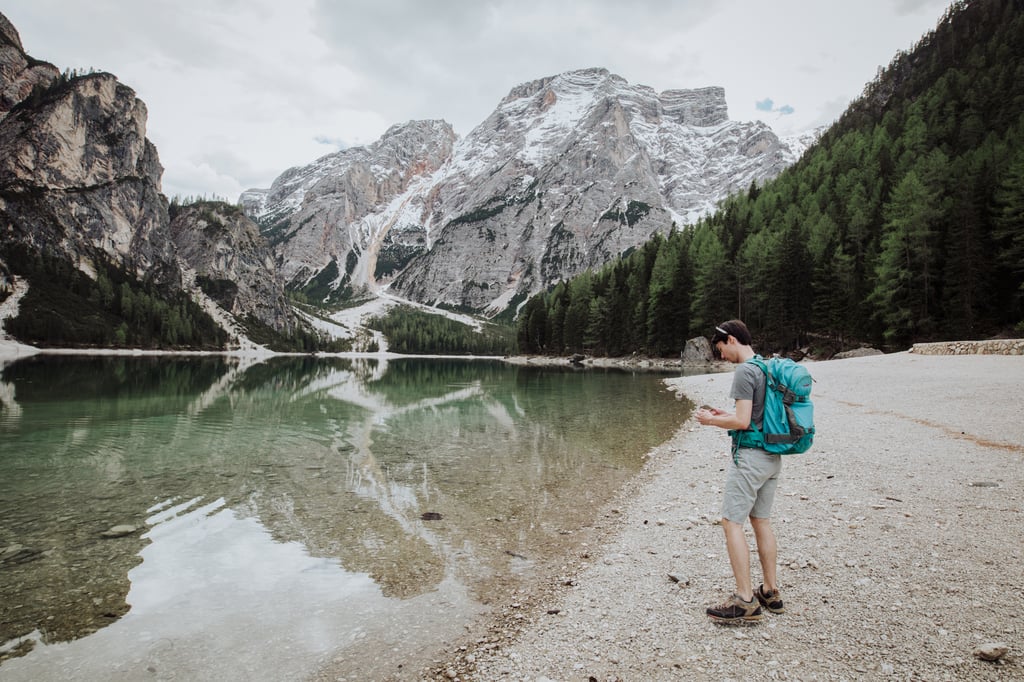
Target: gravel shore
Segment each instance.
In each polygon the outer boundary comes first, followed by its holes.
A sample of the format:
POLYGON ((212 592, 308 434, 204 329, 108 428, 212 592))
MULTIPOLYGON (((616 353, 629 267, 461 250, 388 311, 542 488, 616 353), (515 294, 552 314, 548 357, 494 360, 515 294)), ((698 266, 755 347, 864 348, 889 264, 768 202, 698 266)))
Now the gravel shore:
MULTIPOLYGON (((687 421, 671 440, 652 451, 643 473, 599 517, 595 539, 534 594, 519 596, 498 610, 506 616, 488 635, 453 646, 448 663, 433 672, 448 679, 556 681, 597 680, 1024 680, 1024 418, 1024 356, 925 356, 901 353, 811 364, 818 435, 810 452, 786 458, 773 520, 779 542, 780 583, 787 610, 756 625, 737 628, 712 624, 703 609, 722 600, 733 588, 718 510, 728 449, 726 433, 687 421), (992 663, 974 652, 987 644, 1003 644, 1009 652, 992 663)), ((731 373, 668 379, 671 388, 695 403, 727 407, 731 373)), ((755 585, 760 581, 756 556, 752 556, 755 585)))

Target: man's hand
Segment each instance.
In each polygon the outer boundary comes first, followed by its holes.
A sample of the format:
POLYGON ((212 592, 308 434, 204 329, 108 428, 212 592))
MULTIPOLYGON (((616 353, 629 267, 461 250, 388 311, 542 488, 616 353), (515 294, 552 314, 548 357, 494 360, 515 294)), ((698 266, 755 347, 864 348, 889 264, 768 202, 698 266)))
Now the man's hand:
POLYGON ((712 418, 728 414, 722 410, 712 407, 704 406, 696 412, 695 416, 699 423, 703 425, 715 425, 712 418))
POLYGON ((724 429, 747 430, 751 422, 752 400, 737 400, 735 414, 718 409, 704 406, 694 414, 700 424, 714 426, 724 429))

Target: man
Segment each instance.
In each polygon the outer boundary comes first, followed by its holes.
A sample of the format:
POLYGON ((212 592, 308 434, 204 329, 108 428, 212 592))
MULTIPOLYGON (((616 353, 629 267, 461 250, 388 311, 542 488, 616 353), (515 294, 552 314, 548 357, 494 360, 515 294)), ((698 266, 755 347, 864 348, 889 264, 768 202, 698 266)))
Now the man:
MULTIPOLYGON (((707 609, 707 615, 714 621, 729 624, 756 622, 762 619, 762 607, 773 613, 783 613, 784 608, 777 584, 776 566, 777 552, 776 539, 770 523, 770 514, 781 469, 781 456, 756 448, 733 448, 732 460, 727 475, 722 510, 722 522, 730 562, 737 589, 724 603, 707 609), (752 586, 749 548, 744 531, 744 522, 749 517, 754 533, 764 581, 755 591, 752 586)), ((696 418, 700 424, 739 431, 762 426, 766 380, 761 368, 746 361, 755 356, 750 333, 743 321, 731 320, 716 327, 711 343, 721 358, 738 365, 734 373, 730 396, 735 402, 735 413, 712 408, 703 408, 697 411, 696 418)))

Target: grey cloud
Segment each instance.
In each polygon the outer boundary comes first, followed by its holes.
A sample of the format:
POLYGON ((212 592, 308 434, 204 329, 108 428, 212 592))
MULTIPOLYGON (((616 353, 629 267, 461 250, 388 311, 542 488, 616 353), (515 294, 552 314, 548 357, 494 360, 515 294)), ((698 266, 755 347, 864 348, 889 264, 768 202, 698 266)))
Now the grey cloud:
POLYGON ((210 23, 215 15, 203 15, 197 20, 196 12, 184 10, 180 4, 160 3, 127 3, 114 0, 85 3, 70 3, 57 0, 14 0, 9 19, 28 30, 38 22, 43 22, 50 31, 55 31, 63 36, 60 55, 42 54, 30 43, 25 45, 28 53, 48 61, 63 59, 68 63, 54 64, 60 68, 92 68, 114 72, 119 77, 117 65, 123 61, 125 52, 137 54, 140 59, 160 59, 176 63, 216 63, 225 57, 223 43, 210 23), (97 40, 97 36, 110 36, 110 26, 116 27, 116 40, 105 39, 97 40), (160 31, 151 30, 159 25, 160 31))
POLYGON ((846 98, 835 98, 825 102, 818 108, 819 114, 811 123, 811 127, 817 127, 831 124, 846 110, 850 103, 850 100, 846 98))
POLYGON ((934 6, 934 0, 895 0, 894 5, 897 15, 907 15, 916 13, 924 9, 934 6))
POLYGON ((705 19, 711 6, 709 0, 673 6, 652 0, 630 3, 608 0, 585 2, 551 3, 538 0, 426 3, 409 0, 359 0, 342 4, 319 1, 314 11, 317 31, 344 62, 369 75, 370 81, 360 96, 377 103, 377 107, 397 122, 415 117, 446 118, 463 134, 483 120, 511 88, 523 82, 577 68, 604 67, 629 79, 628 65, 637 58, 632 50, 638 36, 650 38, 675 26, 689 27, 705 19))

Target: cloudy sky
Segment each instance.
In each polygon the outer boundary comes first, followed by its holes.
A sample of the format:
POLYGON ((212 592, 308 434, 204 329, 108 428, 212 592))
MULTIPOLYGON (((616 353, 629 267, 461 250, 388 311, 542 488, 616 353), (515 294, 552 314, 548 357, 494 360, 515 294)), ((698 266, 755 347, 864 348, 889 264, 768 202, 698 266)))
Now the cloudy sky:
POLYGON ((660 90, 723 86, 732 120, 764 120, 783 136, 833 121, 899 50, 907 50, 938 23, 950 0, 437 0, 5 0, 1 9, 18 30, 27 53, 64 69, 109 71, 135 90, 149 108, 148 137, 157 145, 164 168, 163 189, 168 196, 218 196, 234 202, 243 189, 268 186, 283 171, 345 147, 373 143, 390 125, 414 119, 443 118, 463 137, 490 114, 509 90, 521 83, 575 69, 601 66, 631 82, 660 90))

